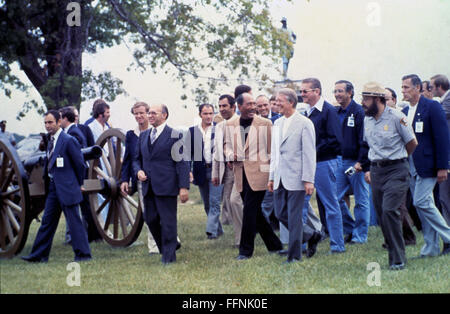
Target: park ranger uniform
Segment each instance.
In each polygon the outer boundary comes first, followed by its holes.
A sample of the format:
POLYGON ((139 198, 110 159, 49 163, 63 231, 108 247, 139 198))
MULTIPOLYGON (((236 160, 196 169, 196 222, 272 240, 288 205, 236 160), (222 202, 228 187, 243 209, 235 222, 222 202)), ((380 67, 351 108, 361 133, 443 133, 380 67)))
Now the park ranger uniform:
MULTIPOLYGON (((405 145, 415 138, 412 128, 407 122, 406 117, 403 113, 388 106, 387 105, 378 120, 372 117, 366 115, 364 121, 364 141, 368 142, 369 148, 368 157, 371 162, 370 173, 373 196, 373 202, 377 215, 378 219, 381 223, 381 228, 388 247, 389 257, 389 265, 404 265, 406 261, 404 240, 402 233, 402 222, 399 209, 406 196, 409 185, 410 176, 409 171, 409 165, 407 160, 408 154, 405 145)), ((363 92, 363 96, 375 96, 368 93, 363 92)))

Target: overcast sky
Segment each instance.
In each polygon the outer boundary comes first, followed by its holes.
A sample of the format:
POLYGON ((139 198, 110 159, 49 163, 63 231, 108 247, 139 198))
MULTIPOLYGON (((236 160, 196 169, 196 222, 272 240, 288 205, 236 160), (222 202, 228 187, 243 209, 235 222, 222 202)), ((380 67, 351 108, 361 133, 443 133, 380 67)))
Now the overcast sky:
MULTIPOLYGON (((359 102, 361 89, 366 82, 374 80, 394 89, 401 99, 401 77, 406 74, 416 73, 424 80, 438 73, 450 76, 450 0, 385 0, 375 1, 353 0, 313 0, 309 3, 305 0, 293 0, 294 4, 288 4, 284 1, 276 1, 272 7, 272 14, 275 25, 281 26, 280 20, 284 15, 288 21, 288 25, 297 35, 294 57, 290 61, 288 77, 292 79, 301 79, 307 77, 316 77, 321 80, 324 97, 331 102, 335 101, 332 92, 335 80, 345 79, 354 83, 356 95, 355 100, 359 102)), ((96 73, 111 71, 114 76, 122 79, 129 95, 118 97, 111 105, 111 122, 113 126, 127 130, 135 127, 135 121, 130 112, 131 106, 138 100, 150 103, 164 103, 168 105, 170 113, 169 124, 173 126, 190 126, 198 121, 196 108, 193 102, 185 109, 179 99, 182 94, 181 85, 168 75, 125 71, 132 60, 130 50, 124 45, 103 50, 94 55, 84 55, 83 63, 85 68, 91 69, 96 73)), ((7 130, 25 135, 44 131, 42 119, 33 110, 21 122, 15 119, 24 99, 21 93, 13 92, 12 100, 0 94, 0 119, 8 121, 7 130)), ((93 99, 82 104, 80 119, 84 122, 89 116, 93 99)), ((232 94, 232 90, 217 90, 217 96, 226 92, 232 94)), ((26 76, 15 67, 15 72, 27 81, 26 76)), ((35 91, 36 99, 41 100, 35 91)))

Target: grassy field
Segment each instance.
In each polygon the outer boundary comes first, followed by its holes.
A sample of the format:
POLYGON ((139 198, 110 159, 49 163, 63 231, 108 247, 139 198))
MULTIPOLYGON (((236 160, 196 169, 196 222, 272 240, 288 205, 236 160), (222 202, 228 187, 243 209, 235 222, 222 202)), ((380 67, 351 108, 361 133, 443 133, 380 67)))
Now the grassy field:
MULTIPOLYGON (((206 219, 197 190, 192 188, 190 204, 179 206, 179 235, 183 246, 177 253, 177 263, 163 268, 159 255, 148 255, 146 244, 147 230, 143 229, 139 239, 135 244, 127 248, 113 248, 104 243, 96 243, 91 245, 93 260, 79 264, 81 269, 80 286, 70 287, 65 280, 71 273, 71 269, 67 270, 67 265, 74 259, 71 247, 62 245, 64 237, 64 225, 63 217, 55 236, 49 262, 45 264, 28 264, 17 257, 9 260, 0 260, 0 293, 122 293, 237 294, 246 293, 269 294, 324 293, 450 293, 450 255, 424 259, 410 259, 419 254, 423 239, 421 234, 417 232, 418 244, 413 247, 407 247, 408 265, 404 271, 389 271, 387 263, 387 252, 381 247, 382 237, 380 229, 376 227, 370 227, 368 244, 347 246, 347 252, 339 255, 328 255, 329 247, 328 240, 322 241, 315 256, 300 263, 283 265, 284 258, 277 255, 269 255, 262 242, 261 238, 257 235, 255 254, 249 261, 235 261, 238 251, 232 247, 233 241, 232 226, 224 226, 225 235, 216 240, 208 240, 204 232, 206 219), (372 262, 378 263, 380 267, 379 277, 374 277, 373 269, 368 270, 367 265, 372 262), (379 278, 379 286, 368 286, 368 278, 379 278)), ((39 224, 33 221, 26 246, 20 255, 29 254, 39 224)))

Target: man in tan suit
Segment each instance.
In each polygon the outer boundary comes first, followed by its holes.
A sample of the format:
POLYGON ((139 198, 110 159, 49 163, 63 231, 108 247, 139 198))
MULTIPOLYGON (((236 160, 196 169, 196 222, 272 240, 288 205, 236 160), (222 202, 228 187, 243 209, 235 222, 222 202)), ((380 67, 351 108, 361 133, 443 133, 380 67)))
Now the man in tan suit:
POLYGON ((254 249, 254 242, 257 231, 260 234, 269 252, 278 252, 282 250, 282 245, 279 239, 274 232, 262 213, 261 205, 267 188, 267 183, 269 178, 270 162, 271 131, 272 125, 271 121, 256 115, 256 104, 251 94, 244 93, 236 99, 241 114, 240 118, 233 121, 228 121, 226 125, 224 150, 227 161, 232 161, 236 188, 241 195, 244 204, 243 211, 243 221, 238 260, 245 260, 252 256, 254 249))
POLYGON ((216 125, 215 132, 215 140, 212 165, 212 183, 217 186, 218 185, 223 184, 223 188, 222 199, 223 203, 222 212, 222 218, 225 218, 232 223, 234 230, 234 246, 239 248, 242 227, 243 207, 241 196, 236 190, 234 183, 234 177, 233 168, 231 163, 226 163, 223 149, 224 145, 224 132, 227 121, 239 120, 239 116, 235 113, 236 109, 235 100, 231 95, 226 94, 219 97, 219 107, 220 115, 224 120, 216 125))

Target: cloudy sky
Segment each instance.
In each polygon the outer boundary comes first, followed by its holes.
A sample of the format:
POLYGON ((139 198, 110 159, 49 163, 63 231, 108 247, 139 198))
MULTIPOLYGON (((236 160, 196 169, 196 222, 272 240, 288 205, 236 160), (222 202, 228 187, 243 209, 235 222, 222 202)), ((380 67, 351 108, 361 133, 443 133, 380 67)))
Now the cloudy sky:
MULTIPOLYGON (((360 102, 360 94, 362 87, 366 82, 374 80, 388 87, 392 87, 400 95, 401 77, 406 74, 416 73, 423 79, 428 79, 435 74, 440 73, 450 76, 450 0, 385 0, 375 1, 353 0, 294 0, 291 4, 281 1, 275 1, 272 7, 272 14, 275 25, 281 26, 280 20, 284 15, 288 21, 288 25, 297 35, 294 57, 291 59, 288 77, 294 80, 312 76, 321 79, 324 97, 331 102, 335 100, 331 92, 336 80, 345 79, 353 82, 356 90, 356 100, 360 102)), ((198 121, 195 103, 184 108, 179 98, 183 93, 180 84, 168 75, 125 71, 131 60, 131 51, 124 45, 103 50, 96 54, 84 56, 84 66, 96 72, 111 71, 114 76, 123 80, 128 96, 119 97, 111 104, 111 124, 125 130, 134 128, 135 122, 129 110, 138 99, 149 103, 164 103, 168 105, 170 112, 169 124, 173 126, 190 126, 198 121)), ((14 91, 12 100, 0 94, 0 118, 8 121, 7 130, 25 135, 44 131, 42 120, 35 112, 31 112, 20 122, 15 119, 25 97, 20 93, 14 91)), ((82 103, 81 120, 87 120, 93 101, 82 103)), ((218 90, 217 96, 225 92, 231 93, 233 90, 218 90)), ((15 72, 20 73, 19 68, 15 67, 15 72)), ((36 99, 41 100, 36 92, 36 99)), ((26 80, 25 74, 20 75, 26 80)))

